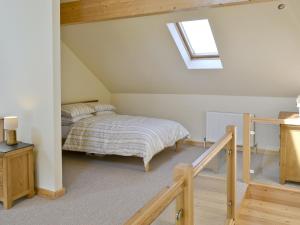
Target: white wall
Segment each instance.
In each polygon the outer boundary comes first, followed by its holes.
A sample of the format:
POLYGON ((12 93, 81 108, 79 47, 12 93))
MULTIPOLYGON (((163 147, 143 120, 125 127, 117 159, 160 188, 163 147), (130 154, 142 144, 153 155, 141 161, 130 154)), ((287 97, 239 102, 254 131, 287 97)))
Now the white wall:
MULTIPOLYGON (((205 112, 209 111, 232 112, 242 113, 246 112, 253 113, 259 117, 272 117, 277 118, 280 111, 297 111, 295 98, 260 97, 232 96, 200 95, 183 95, 161 94, 112 94, 112 103, 116 106, 119 113, 125 114, 151 116, 175 120, 183 124, 191 133, 192 139, 202 141, 205 136, 205 112)), ((257 141, 258 147, 266 149, 278 149, 279 143, 279 128, 275 126, 257 126, 257 141)))
POLYGON ((62 66, 61 82, 62 86, 62 101, 63 103, 97 99, 101 102, 106 103, 110 103, 111 94, 108 90, 102 83, 78 58, 66 44, 62 42, 61 48, 62 66))
POLYGON ((59 11, 60 4, 59 0, 29 0, 25 1, 13 0, 1 1, 0 12, 0 25, 1 29, 0 44, 0 116, 15 115, 19 116, 18 140, 33 143, 37 152, 36 168, 37 176, 37 186, 54 191, 62 188, 62 172, 60 128, 60 34, 59 11))

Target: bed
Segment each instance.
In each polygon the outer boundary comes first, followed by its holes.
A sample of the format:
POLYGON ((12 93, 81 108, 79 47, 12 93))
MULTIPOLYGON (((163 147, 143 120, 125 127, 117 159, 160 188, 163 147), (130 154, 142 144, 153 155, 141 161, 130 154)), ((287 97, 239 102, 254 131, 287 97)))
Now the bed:
POLYGON ((167 147, 176 145, 176 150, 179 146, 179 143, 189 136, 189 132, 180 124, 174 121, 162 119, 137 116, 121 115, 114 112, 108 112, 106 111, 90 117, 81 119, 70 126, 63 146, 63 150, 70 151, 74 151, 107 155, 136 156, 143 159, 145 170, 149 172, 149 164, 154 155, 162 151, 167 147))

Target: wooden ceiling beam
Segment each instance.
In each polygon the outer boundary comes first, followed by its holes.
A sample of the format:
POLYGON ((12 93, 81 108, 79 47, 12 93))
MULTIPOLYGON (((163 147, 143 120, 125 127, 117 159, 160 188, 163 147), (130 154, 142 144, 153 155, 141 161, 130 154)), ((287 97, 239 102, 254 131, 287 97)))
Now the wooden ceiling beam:
POLYGON ((61 24, 71 24, 92 22, 116 19, 134 17, 158 14, 195 9, 202 7, 213 7, 233 5, 242 4, 246 4, 270 1, 275 1, 273 0, 80 0, 80 1, 61 3, 61 24))

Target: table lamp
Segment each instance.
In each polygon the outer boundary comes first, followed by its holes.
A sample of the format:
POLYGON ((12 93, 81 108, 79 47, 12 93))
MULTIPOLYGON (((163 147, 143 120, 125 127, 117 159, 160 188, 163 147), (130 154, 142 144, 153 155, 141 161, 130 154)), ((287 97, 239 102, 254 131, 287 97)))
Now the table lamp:
POLYGON ((16 130, 18 127, 18 117, 14 116, 10 116, 8 117, 4 117, 4 127, 6 139, 6 144, 11 146, 12 145, 16 145, 17 143, 17 139, 16 130))

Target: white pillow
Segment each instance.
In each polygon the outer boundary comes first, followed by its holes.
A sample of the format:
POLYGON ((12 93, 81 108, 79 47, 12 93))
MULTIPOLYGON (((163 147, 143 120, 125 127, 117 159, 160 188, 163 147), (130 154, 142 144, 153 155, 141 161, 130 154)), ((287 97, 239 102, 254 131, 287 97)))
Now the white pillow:
POLYGON ((96 112, 95 115, 97 116, 110 115, 115 115, 116 113, 112 111, 104 111, 100 112, 96 112))
POLYGON ((94 103, 87 103, 89 106, 93 108, 96 112, 111 111, 115 111, 116 109, 113 105, 107 104, 103 104, 96 102, 94 103))
POLYGON ((65 117, 71 118, 78 117, 78 116, 90 114, 95 112, 95 110, 93 108, 86 104, 82 103, 79 103, 75 104, 63 105, 61 111, 62 116, 65 117))
POLYGON ((72 118, 68 117, 62 117, 62 119, 61 120, 63 125, 70 125, 78 121, 83 119, 92 117, 94 115, 90 114, 86 114, 88 115, 82 115, 75 117, 72 118))

